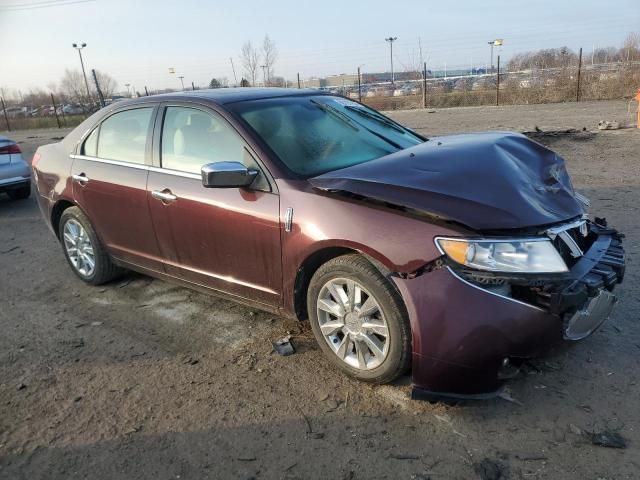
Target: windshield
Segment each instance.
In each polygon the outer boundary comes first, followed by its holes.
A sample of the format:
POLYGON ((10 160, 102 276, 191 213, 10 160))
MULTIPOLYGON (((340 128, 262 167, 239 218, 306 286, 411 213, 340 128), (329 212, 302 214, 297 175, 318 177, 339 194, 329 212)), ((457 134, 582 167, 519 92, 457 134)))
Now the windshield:
POLYGON ((316 96, 278 98, 236 103, 232 107, 267 144, 287 167, 296 174, 308 177, 362 163, 422 143, 424 139, 379 113, 360 104, 341 97, 320 95, 316 96))

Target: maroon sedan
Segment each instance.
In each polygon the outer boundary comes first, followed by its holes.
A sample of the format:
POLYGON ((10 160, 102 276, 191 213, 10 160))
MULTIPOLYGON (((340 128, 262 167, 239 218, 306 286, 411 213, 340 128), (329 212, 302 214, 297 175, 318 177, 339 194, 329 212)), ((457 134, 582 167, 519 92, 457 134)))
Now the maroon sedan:
POLYGON ((39 148, 33 159, 33 170, 41 212, 57 238, 73 271, 88 284, 99 285, 130 269, 281 314, 310 320, 316 339, 329 360, 349 375, 368 382, 390 382, 411 368, 415 396, 425 398, 445 396, 480 398, 493 395, 523 359, 537 355, 559 340, 579 340, 594 332, 609 315, 617 298, 611 292, 625 272, 621 236, 602 219, 589 220, 585 213, 589 200, 574 191, 562 159, 545 147, 516 133, 498 132, 425 138, 360 103, 318 91, 243 88, 161 95, 120 102, 95 113, 60 142, 39 148))

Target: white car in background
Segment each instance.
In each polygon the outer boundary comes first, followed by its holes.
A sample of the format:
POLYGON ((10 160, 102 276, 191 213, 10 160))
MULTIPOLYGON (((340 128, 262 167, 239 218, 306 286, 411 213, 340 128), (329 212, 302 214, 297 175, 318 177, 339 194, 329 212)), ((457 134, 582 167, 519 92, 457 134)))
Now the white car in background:
POLYGON ((30 194, 31 188, 31 172, 29 164, 23 159, 21 151, 16 142, 4 136, 0 136, 0 193, 7 193, 10 198, 14 200, 27 198, 30 194))

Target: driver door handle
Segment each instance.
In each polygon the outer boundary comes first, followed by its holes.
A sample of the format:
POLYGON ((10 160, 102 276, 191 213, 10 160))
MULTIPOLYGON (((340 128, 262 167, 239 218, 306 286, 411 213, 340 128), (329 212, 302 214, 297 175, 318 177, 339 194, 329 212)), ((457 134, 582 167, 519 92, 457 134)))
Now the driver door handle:
POLYGON ((162 191, 155 190, 151 192, 152 197, 163 202, 164 203, 169 203, 173 202, 177 200, 177 196, 171 193, 171 191, 167 189, 166 189, 162 191))
POLYGON ((89 178, 84 175, 86 174, 82 173, 78 175, 72 175, 72 177, 73 181, 74 181, 81 184, 87 183, 89 180, 89 178))

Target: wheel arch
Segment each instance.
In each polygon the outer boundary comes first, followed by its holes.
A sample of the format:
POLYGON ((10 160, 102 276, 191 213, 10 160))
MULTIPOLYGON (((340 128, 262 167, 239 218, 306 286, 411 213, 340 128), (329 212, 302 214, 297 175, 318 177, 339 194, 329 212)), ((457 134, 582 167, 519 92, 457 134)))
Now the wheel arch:
MULTIPOLYGON (((360 255, 366 259, 384 276, 388 278, 392 273, 384 264, 370 255, 359 250, 351 246, 327 246, 313 252, 307 256, 297 269, 293 292, 294 300, 294 309, 295 315, 298 320, 303 320, 308 319, 307 302, 307 292, 311 279, 320 266, 329 261, 339 256, 351 254, 356 254, 360 255)), ((390 284, 397 290, 396 283, 391 281, 390 284)))
POLYGON ((59 226, 60 220, 64 211, 71 207, 78 206, 78 205, 71 201, 67 199, 61 199, 56 202, 52 208, 50 218, 52 228, 57 238, 60 239, 59 230, 59 226))

